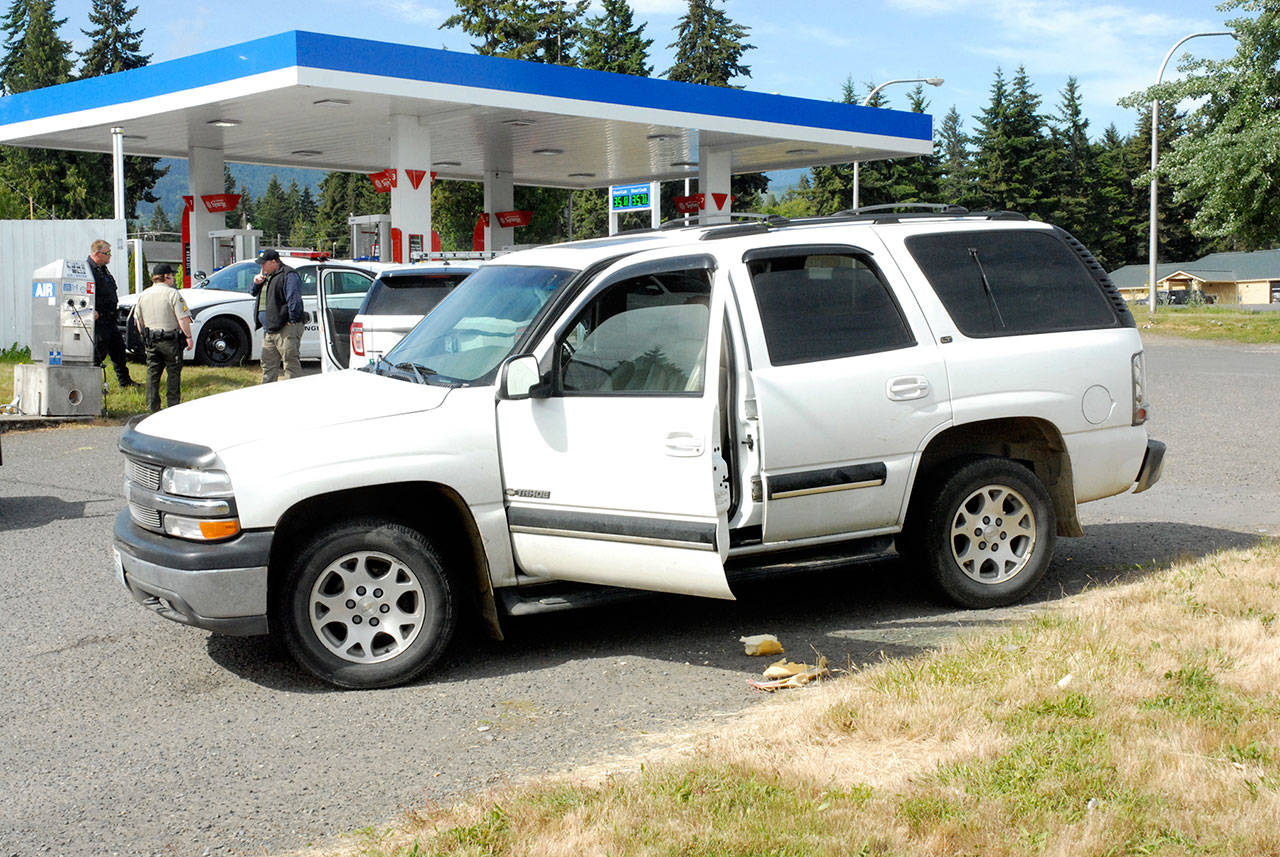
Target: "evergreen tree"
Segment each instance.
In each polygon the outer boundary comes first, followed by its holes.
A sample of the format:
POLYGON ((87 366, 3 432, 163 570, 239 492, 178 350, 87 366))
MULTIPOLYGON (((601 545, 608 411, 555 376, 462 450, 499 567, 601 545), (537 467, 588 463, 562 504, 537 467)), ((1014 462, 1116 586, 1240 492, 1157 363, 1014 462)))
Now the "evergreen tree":
POLYGON ((1105 268, 1112 270, 1123 265, 1140 261, 1146 245, 1145 221, 1148 205, 1146 193, 1133 186, 1133 179, 1144 172, 1144 163, 1112 123, 1106 130, 1097 145, 1094 161, 1095 177, 1095 208, 1090 214, 1100 225, 1091 243, 1087 245, 1105 268))
POLYGON ((534 3, 534 35, 532 51, 521 59, 560 65, 575 65, 576 57, 583 34, 583 20, 590 4, 589 0, 573 0, 569 3, 562 0, 542 0, 534 3))
POLYGON ((667 47, 675 49, 675 62, 664 74, 670 80, 717 86, 730 86, 729 81, 737 77, 750 77, 750 68, 741 63, 742 56, 755 46, 745 43, 750 28, 731 22, 726 12, 715 7, 718 0, 689 0, 687 12, 679 21, 676 28, 677 40, 667 47))
MULTIPOLYGON (((47 218, 71 218, 93 216, 83 163, 87 156, 49 150, 12 147, 1 147, 0 152, 0 180, 21 199, 21 207, 25 216, 47 218)), ((18 41, 6 57, 7 75, 2 82, 6 93, 18 93, 68 82, 71 72, 70 43, 61 39, 58 32, 65 19, 55 19, 53 0, 26 0, 25 5, 14 3, 5 22, 7 36, 18 41), (25 23, 17 17, 25 12, 25 23)))
POLYGON ((939 202, 968 206, 973 194, 973 179, 969 147, 970 139, 963 129, 961 116, 953 105, 945 116, 938 132, 938 144, 940 156, 939 202))
POLYGON ((142 31, 131 30, 131 21, 137 11, 137 7, 126 8, 125 0, 94 0, 88 19, 96 28, 82 31, 91 41, 89 48, 81 53, 81 77, 92 77, 141 67, 148 64, 151 54, 141 54, 142 31))
POLYGON ((241 198, 233 217, 239 228, 255 228, 256 215, 252 195, 246 186, 241 184, 237 192, 241 198))
POLYGON ((159 233, 171 233, 176 231, 172 222, 164 210, 161 204, 157 203, 154 207, 149 221, 147 225, 148 231, 159 233))
POLYGON ((588 19, 583 29, 578 56, 578 67, 648 77, 652 72, 652 67, 648 62, 648 52, 653 40, 642 37, 646 24, 633 25, 633 10, 625 0, 603 0, 602 15, 588 19))
POLYGON ((264 192, 255 202, 255 212, 257 219, 255 227, 263 230, 262 243, 271 246, 282 245, 288 237, 291 230, 291 219, 289 215, 286 193, 277 176, 273 174, 264 192))
MULTIPOLYGON (((664 74, 669 80, 728 87, 735 77, 750 77, 750 68, 741 62, 743 55, 755 46, 744 42, 750 32, 747 26, 734 23, 717 4, 722 0, 689 0, 686 13, 679 21, 676 28, 676 41, 667 46, 675 49, 675 62, 664 74)), ((731 176, 731 189, 734 210, 747 211, 759 208, 768 185, 767 177, 760 173, 731 176)))
POLYGON ((11 58, 13 65, 11 74, 4 82, 7 93, 17 93, 64 83, 71 79, 72 64, 70 58, 71 44, 59 38, 58 31, 67 19, 54 19, 54 0, 29 0, 27 22, 17 49, 17 56, 11 58))
MULTIPOLYGON (((351 255, 349 215, 389 214, 389 194, 377 192, 366 174, 333 171, 327 174, 320 184, 320 197, 316 219, 315 239, 319 249, 332 250, 338 257, 351 255)), ((259 210, 263 197, 254 201, 255 215, 261 218, 259 210)), ((266 230, 259 222, 255 222, 256 228, 264 228, 264 240, 268 238, 266 230)))
POLYGON ((13 92, 10 86, 16 72, 16 66, 22 54, 22 46, 30 13, 29 0, 13 0, 0 26, 4 33, 4 41, 3 45, 4 55, 0 60, 0 94, 9 94, 13 92))
POLYGON ((471 44, 478 54, 566 65, 571 65, 581 31, 582 18, 589 5, 588 0, 573 0, 566 2, 550 0, 456 0, 457 12, 441 23, 441 28, 458 28, 481 41, 471 44))
POLYGON ((1038 113, 1040 99, 1032 90, 1024 69, 1020 66, 1011 84, 1006 84, 1002 72, 997 70, 990 103, 978 118, 979 128, 975 138, 977 149, 974 160, 977 202, 984 208, 1012 210, 1044 219, 1046 215, 1044 179, 1050 166, 1051 152, 1045 133, 1043 117, 1038 113))
MULTIPOLYGON (((92 40, 88 49, 82 53, 81 77, 87 78, 141 67, 148 64, 151 56, 140 53, 143 31, 133 31, 130 23, 138 8, 127 9, 124 0, 94 0, 89 20, 97 27, 92 31, 81 31, 92 40)), ((160 168, 158 159, 129 155, 124 162, 126 211, 128 217, 135 216, 139 202, 155 203, 154 186, 168 171, 168 167, 160 168)), ((103 155, 78 155, 87 183, 90 210, 97 212, 96 216, 107 216, 114 208, 112 167, 110 157, 103 155)))
POLYGON ((1099 200, 1098 178, 1095 165, 1095 150, 1088 138, 1088 120, 1084 118, 1081 97, 1075 77, 1069 77, 1061 96, 1059 111, 1051 120, 1052 159, 1053 163, 1046 202, 1049 207, 1048 220, 1070 232, 1089 247, 1097 246, 1101 233, 1111 228, 1096 216, 1099 200))

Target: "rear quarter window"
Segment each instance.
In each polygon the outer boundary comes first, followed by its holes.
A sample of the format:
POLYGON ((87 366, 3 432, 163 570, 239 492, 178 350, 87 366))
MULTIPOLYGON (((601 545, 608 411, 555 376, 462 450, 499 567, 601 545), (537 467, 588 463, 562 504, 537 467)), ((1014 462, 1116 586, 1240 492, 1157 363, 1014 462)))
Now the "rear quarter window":
POLYGON ((469 275, 470 271, 400 275, 377 279, 370 288, 362 313, 386 315, 425 315, 469 275))
POLYGON ((916 341, 890 290, 866 260, 852 252, 833 249, 782 248, 762 254, 748 254, 747 264, 772 366, 821 361, 911 347, 916 341))
POLYGON ((1076 254, 1055 233, 1027 230, 976 231, 914 236, 905 240, 906 246, 951 317, 964 336, 979 338, 1114 327, 1121 325, 1107 297, 1076 254))

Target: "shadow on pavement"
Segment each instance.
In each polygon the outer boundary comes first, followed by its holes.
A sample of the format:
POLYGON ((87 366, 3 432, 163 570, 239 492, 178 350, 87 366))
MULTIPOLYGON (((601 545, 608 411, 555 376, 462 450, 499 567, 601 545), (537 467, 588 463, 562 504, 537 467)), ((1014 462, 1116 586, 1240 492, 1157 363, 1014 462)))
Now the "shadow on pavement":
POLYGON ((52 496, 39 496, 35 497, 0 497, 0 531, 13 531, 25 529, 35 529, 54 521, 81 519, 90 516, 86 514, 85 507, 90 501, 68 501, 52 496))
MULTIPOLYGON (((934 648, 960 632, 1025 618, 1043 607, 1086 590, 1136 581, 1177 561, 1199 558, 1220 550, 1255 546, 1262 538, 1233 531, 1168 522, 1093 525, 1084 538, 1059 540, 1054 560, 1045 579, 1022 604, 991 610, 958 609, 937 597, 918 572, 896 558, 810 573, 800 572, 735 586, 736 602, 668 595, 644 595, 617 605, 504 620, 505 641, 491 641, 475 628, 463 628, 443 659, 421 683, 440 684, 543 670, 569 662, 624 657, 756 674, 772 659, 746 657, 738 637, 761 633, 776 634, 792 660, 811 660, 817 652, 827 657, 832 668, 853 669, 888 658, 906 658, 934 648)), ((264 637, 242 638, 211 636, 207 645, 211 659, 244 679, 278 690, 298 693, 333 692, 331 687, 311 678, 264 637)))

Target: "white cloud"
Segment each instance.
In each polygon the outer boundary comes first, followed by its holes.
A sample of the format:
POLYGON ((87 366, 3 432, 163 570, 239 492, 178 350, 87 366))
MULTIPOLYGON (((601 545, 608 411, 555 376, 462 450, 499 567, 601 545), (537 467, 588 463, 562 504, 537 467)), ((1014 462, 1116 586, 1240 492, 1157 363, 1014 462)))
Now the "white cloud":
POLYGON ((1065 0, 888 0, 889 6, 914 16, 944 19, 960 16, 970 21, 969 31, 982 33, 981 38, 957 37, 953 47, 974 56, 988 58, 1004 68, 1007 77, 1019 65, 1038 83, 1046 107, 1056 107, 1057 93, 1046 91, 1044 78, 1076 75, 1086 100, 1113 105, 1118 98, 1152 84, 1162 56, 1180 37, 1194 31, 1223 29, 1221 19, 1161 12, 1122 3, 1072 3, 1065 0))
POLYGON ((373 0, 372 5, 383 12, 405 23, 416 23, 437 25, 447 17, 447 13, 436 6, 411 0, 373 0))
POLYGON ((687 0, 632 0, 630 4, 639 17, 650 15, 682 15, 688 10, 687 0))

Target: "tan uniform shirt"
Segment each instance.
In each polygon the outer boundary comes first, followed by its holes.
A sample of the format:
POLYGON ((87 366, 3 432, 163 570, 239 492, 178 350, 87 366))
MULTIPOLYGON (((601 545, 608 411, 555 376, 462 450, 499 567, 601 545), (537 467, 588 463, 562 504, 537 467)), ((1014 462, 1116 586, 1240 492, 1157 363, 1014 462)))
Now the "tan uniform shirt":
POLYGON ((190 314, 184 299, 178 289, 163 283, 153 283, 140 296, 137 303, 137 311, 141 327, 156 330, 175 331, 181 329, 179 318, 189 318, 190 314))

